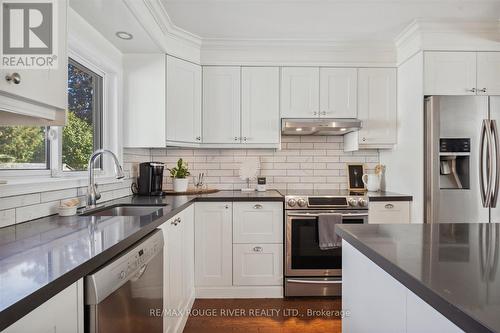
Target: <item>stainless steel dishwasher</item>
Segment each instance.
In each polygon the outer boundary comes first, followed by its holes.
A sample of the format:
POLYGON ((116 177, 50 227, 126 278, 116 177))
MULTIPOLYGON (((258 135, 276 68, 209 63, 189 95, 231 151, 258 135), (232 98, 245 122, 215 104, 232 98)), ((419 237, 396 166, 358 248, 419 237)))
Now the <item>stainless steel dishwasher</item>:
POLYGON ((161 315, 154 315, 163 308, 163 236, 161 231, 157 231, 152 234, 127 250, 124 254, 110 262, 94 273, 86 277, 85 286, 85 322, 86 326, 85 331, 91 333, 111 333, 118 332, 123 333, 142 332, 159 333, 163 331, 163 319, 161 315))

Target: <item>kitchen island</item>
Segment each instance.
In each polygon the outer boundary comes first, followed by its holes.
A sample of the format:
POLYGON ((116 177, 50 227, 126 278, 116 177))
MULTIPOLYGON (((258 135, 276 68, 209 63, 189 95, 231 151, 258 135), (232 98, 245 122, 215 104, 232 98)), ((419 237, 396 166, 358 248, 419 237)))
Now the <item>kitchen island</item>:
POLYGON ((343 309, 349 312, 349 316, 344 319, 342 324, 343 332, 408 332, 500 332, 500 274, 498 270, 500 237, 500 224, 482 224, 478 224, 341 225, 336 231, 343 239, 343 309))

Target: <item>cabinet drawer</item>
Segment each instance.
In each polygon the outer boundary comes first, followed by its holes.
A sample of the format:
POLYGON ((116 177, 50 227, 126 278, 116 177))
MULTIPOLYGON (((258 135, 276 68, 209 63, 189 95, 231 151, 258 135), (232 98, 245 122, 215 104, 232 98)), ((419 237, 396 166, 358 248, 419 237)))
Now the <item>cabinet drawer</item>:
POLYGON ((283 272, 282 269, 282 244, 233 244, 233 284, 237 286, 261 285, 271 286, 272 285, 282 285, 283 272))
POLYGON ((282 202, 235 202, 233 205, 233 243, 282 243, 283 235, 283 206, 282 202))
POLYGON ((369 202, 369 218, 367 222, 377 224, 393 224, 410 223, 410 215, 409 208, 410 202, 406 201, 402 201, 394 202, 369 202))

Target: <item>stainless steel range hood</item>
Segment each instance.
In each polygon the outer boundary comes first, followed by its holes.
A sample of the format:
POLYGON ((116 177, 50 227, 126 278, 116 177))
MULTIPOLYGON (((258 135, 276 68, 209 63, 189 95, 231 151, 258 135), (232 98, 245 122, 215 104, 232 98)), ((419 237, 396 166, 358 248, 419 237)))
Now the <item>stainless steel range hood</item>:
POLYGON ((284 118, 281 123, 281 130, 283 135, 343 135, 347 133, 359 130, 362 124, 359 119, 347 119, 325 118, 310 119, 306 118, 302 119, 298 119, 284 118))

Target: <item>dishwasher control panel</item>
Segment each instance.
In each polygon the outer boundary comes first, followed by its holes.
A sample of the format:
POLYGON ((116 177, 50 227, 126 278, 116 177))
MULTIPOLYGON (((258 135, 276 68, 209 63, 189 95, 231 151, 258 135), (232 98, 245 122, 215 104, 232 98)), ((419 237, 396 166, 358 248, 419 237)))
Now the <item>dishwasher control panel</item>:
POLYGON ((125 253, 94 273, 86 277, 86 304, 97 304, 110 294, 117 286, 121 286, 130 280, 140 276, 147 268, 147 264, 157 255, 163 251, 163 235, 161 231, 155 231, 152 235, 141 241, 136 245, 125 251, 125 253))

